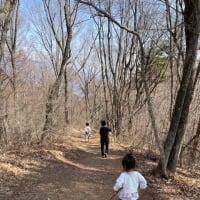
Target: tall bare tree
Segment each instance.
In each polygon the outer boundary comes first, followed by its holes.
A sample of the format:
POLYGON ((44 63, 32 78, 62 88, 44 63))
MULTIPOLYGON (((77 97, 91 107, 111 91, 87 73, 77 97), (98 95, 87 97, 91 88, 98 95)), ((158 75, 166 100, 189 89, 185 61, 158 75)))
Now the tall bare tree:
POLYGON ((183 137, 185 132, 185 128, 187 121, 189 110, 190 104, 192 100, 194 90, 199 73, 199 65, 196 67, 197 49, 199 43, 200 25, 200 1, 190 0, 184 0, 185 5, 184 16, 185 33, 186 43, 186 50, 185 59, 183 67, 183 72, 181 80, 180 88, 179 88, 174 107, 171 121, 170 126, 167 137, 164 144, 165 161, 164 163, 161 161, 158 167, 162 169, 160 173, 167 177, 167 169, 173 172, 175 172, 181 146, 183 137))
POLYGON ((7 42, 6 42, 10 55, 12 71, 12 76, 11 80, 12 80, 13 91, 14 115, 15 122, 14 127, 16 127, 16 121, 18 120, 17 111, 17 67, 16 63, 17 47, 17 36, 18 32, 19 16, 19 10, 20 0, 16 7, 13 18, 13 20, 11 20, 10 28, 9 33, 9 37, 7 37, 7 42))
MULTIPOLYGON (((68 63, 71 56, 71 50, 72 32, 72 28, 74 24, 76 16, 77 10, 77 4, 72 4, 71 0, 65 0, 63 8, 63 1, 61 0, 58 1, 58 12, 56 15, 55 11, 54 2, 50 0, 43 0, 43 3, 47 21, 52 34, 53 34, 54 40, 52 38, 50 43, 52 52, 55 51, 54 46, 60 53, 60 57, 61 61, 57 69, 56 67, 57 72, 57 76, 55 81, 49 89, 47 97, 46 108, 45 123, 43 128, 44 132, 41 137, 41 141, 43 141, 47 134, 52 129, 53 125, 53 116, 55 108, 55 103, 59 96, 59 92, 66 67, 67 63, 68 63)), ((50 51, 50 58, 53 59, 53 56, 50 51)))
MULTIPOLYGON (((6 41, 7 35, 8 29, 9 31, 9 26, 13 17, 14 11, 18 3, 18 0, 8 0, 1 2, 0 9, 0 40, 1 38, 0 47, 0 64, 2 64, 2 60, 4 53, 4 48, 6 41)), ((2 93, 3 91, 2 85, 5 80, 7 76, 6 72, 4 71, 2 67, 0 67, 0 138, 5 137, 6 132, 4 122, 5 117, 4 106, 4 101, 2 93)))

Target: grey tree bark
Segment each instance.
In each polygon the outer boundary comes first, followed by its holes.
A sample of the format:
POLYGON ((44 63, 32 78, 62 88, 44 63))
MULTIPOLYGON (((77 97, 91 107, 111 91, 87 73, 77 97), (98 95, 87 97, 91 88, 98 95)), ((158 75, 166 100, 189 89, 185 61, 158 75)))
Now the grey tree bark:
MULTIPOLYGON (((54 123, 53 122, 53 117, 55 105, 56 100, 58 99, 60 88, 64 74, 66 66, 71 56, 71 48, 70 48, 72 37, 72 27, 74 22, 74 18, 72 16, 72 12, 75 16, 77 6, 76 6, 72 9, 70 2, 70 0, 65 0, 64 9, 64 17, 65 23, 66 35, 64 35, 64 31, 63 28, 65 27, 61 27, 62 37, 63 35, 62 39, 59 39, 59 35, 56 30, 54 26, 53 19, 54 18, 51 14, 50 8, 49 5, 49 1, 44 1, 44 5, 48 19, 49 24, 52 31, 54 35, 55 40, 62 53, 62 61, 60 67, 59 72, 55 81, 52 86, 50 86, 47 97, 46 108, 45 121, 43 129, 44 132, 41 136, 41 142, 43 142, 46 137, 50 132, 52 129, 54 123)), ((60 22, 61 24, 64 22, 60 22)))
POLYGON ((191 143, 192 149, 190 155, 191 153, 191 159, 195 164, 197 160, 197 149, 200 142, 200 119, 199 117, 198 124, 195 136, 193 137, 191 143))
POLYGON ((185 27, 186 47, 186 51, 184 64, 183 69, 183 73, 179 90, 176 99, 171 121, 170 126, 167 137, 164 144, 165 162, 160 161, 160 162, 157 168, 161 170, 161 174, 166 174, 166 170, 168 169, 173 172, 175 171, 181 145, 182 140, 185 132, 185 127, 187 120, 189 108, 192 99, 192 95, 195 87, 195 83, 197 72, 196 64, 197 48, 199 40, 200 28, 200 1, 192 0, 185 0, 184 21, 185 27))
POLYGON ((69 114, 68 99, 68 81, 69 83, 68 78, 67 69, 65 69, 64 76, 64 83, 65 97, 64 109, 65 115, 65 123, 68 124, 69 124, 69 114))
POLYGON ((15 134, 19 132, 18 113, 18 109, 17 102, 18 98, 17 81, 17 66, 16 62, 17 44, 18 29, 19 15, 19 9, 20 1, 16 6, 16 7, 13 18, 11 21, 10 25, 9 36, 7 39, 6 43, 10 54, 12 71, 12 75, 11 82, 13 90, 13 94, 14 114, 14 120, 13 126, 15 134))
MULTIPOLYGON (((4 54, 4 48, 6 41, 7 35, 8 29, 9 31, 9 26, 13 17, 14 13, 14 11, 18 3, 18 0, 6 0, 2 6, 2 8, 0 11, 0 42, 0 63, 2 63, 2 59, 4 54)), ((4 111, 4 107, 3 90, 2 86, 6 76, 7 76, 5 71, 1 68, 0 69, 0 139, 5 138, 6 136, 6 131, 4 121, 6 117, 6 115, 4 111)))

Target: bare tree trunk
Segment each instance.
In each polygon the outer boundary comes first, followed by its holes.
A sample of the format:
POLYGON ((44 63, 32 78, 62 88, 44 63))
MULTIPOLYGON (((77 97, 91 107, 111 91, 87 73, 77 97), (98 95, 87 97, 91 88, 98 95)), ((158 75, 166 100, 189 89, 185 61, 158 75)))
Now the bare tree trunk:
MULTIPOLYGON (((63 74, 63 72, 62 72, 55 82, 52 86, 53 87, 50 87, 47 98, 46 109, 46 117, 45 124, 43 130, 46 131, 51 131, 51 129, 53 125, 53 121, 54 107, 56 101, 59 95, 59 91, 60 87, 63 74)), ((42 135, 42 142, 43 140, 46 135, 42 135)))
POLYGON ((18 25, 19 9, 19 2, 16 6, 16 9, 14 13, 13 20, 11 21, 10 28, 10 33, 6 43, 10 54, 12 70, 12 76, 11 81, 12 79, 13 93, 13 97, 14 117, 14 121, 13 126, 15 134, 19 132, 18 113, 18 109, 17 102, 18 98, 17 83, 17 74, 16 57, 16 51, 17 45, 16 47, 18 29, 18 25))
MULTIPOLYGON (((6 134, 7 136, 4 122, 5 116, 4 107, 4 103, 3 94, 2 96, 3 91, 1 90, 1 86, 0 89, 0 142, 3 142, 5 144, 7 140, 6 134)), ((0 84, 2 84, 1 77, 1 73, 0 76, 0 84)))
POLYGON ((188 113, 183 112, 189 110, 189 106, 192 99, 192 87, 196 87, 191 84, 194 80, 193 74, 195 74, 195 65, 197 52, 197 48, 199 36, 200 28, 200 2, 195 0, 189 1, 191 0, 185 0, 184 22, 185 24, 186 46, 186 56, 183 70, 183 74, 180 87, 177 95, 175 104, 172 116, 172 118, 168 134, 164 144, 164 149, 166 162, 162 164, 162 160, 158 166, 158 167, 166 170, 167 166, 169 166, 175 171, 175 164, 178 157, 179 152, 183 135, 184 135, 184 127, 187 120, 188 113), (171 167, 169 162, 172 162, 172 156, 170 161, 169 159, 170 155, 174 146, 176 153, 177 154, 173 153, 174 164, 171 167), (179 132, 178 128, 181 128, 183 132, 181 133, 179 132), (177 136, 177 141, 176 139, 177 136), (166 164, 167 161, 167 165, 166 164))
POLYGON ((70 9, 70 2, 71 1, 67 0, 65 2, 64 9, 65 23, 66 27, 67 35, 63 35, 62 42, 62 44, 59 39, 53 23, 53 16, 51 16, 51 12, 49 8, 49 2, 45 1, 44 0, 44 5, 48 16, 49 24, 54 34, 55 39, 57 44, 60 48, 62 52, 62 62, 61 64, 59 73, 56 80, 52 86, 49 89, 47 97, 46 108, 45 123, 43 129, 44 132, 41 136, 41 142, 43 142, 45 138, 49 133, 52 129, 53 125, 54 125, 53 118, 55 103, 57 101, 62 80, 65 70, 67 63, 71 56, 71 46, 70 48, 72 37, 72 26, 73 22, 71 21, 72 19, 72 15, 70 9))
POLYGON ((147 102, 148 111, 151 121, 152 128, 154 133, 154 135, 156 142, 158 148, 160 152, 160 157, 161 163, 164 165, 160 166, 159 171, 162 174, 160 175, 166 178, 167 176, 167 170, 166 172, 167 163, 163 147, 162 146, 161 142, 159 138, 158 130, 155 116, 153 110, 153 105, 152 107, 150 92, 146 78, 145 68, 146 64, 145 60, 146 60, 145 52, 140 37, 138 37, 140 45, 141 51, 141 72, 142 80, 144 85, 144 89, 146 94, 147 102))
MULTIPOLYGON (((99 38, 99 47, 100 49, 99 56, 101 67, 101 73, 103 85, 103 91, 105 106, 105 112, 106 120, 109 121, 110 121, 110 117, 108 108, 109 106, 109 102, 108 98, 106 82, 107 78, 106 79, 107 73, 107 68, 105 67, 107 64, 105 50, 104 43, 102 42, 104 37, 104 34, 102 34, 103 30, 102 31, 103 26, 101 18, 100 18, 98 26, 99 38)), ((108 88, 109 90, 109 85, 108 88)))
POLYGON ((200 142, 200 117, 198 123, 198 124, 195 136, 194 136, 192 141, 191 144, 192 148, 193 148, 191 152, 191 160, 195 163, 196 163, 197 157, 197 153, 196 149, 197 149, 200 142))
POLYGON ((64 80, 65 94, 65 101, 64 105, 65 119, 65 123, 68 124, 69 124, 69 116, 68 101, 68 80, 67 71, 65 68, 64 76, 64 80))
POLYGON ((47 96, 46 109, 46 115, 45 122, 43 130, 44 132, 41 136, 41 142, 43 142, 45 138, 49 133, 49 131, 51 131, 54 124, 53 120, 53 116, 54 112, 55 102, 57 101, 59 94, 59 92, 63 75, 64 74, 64 70, 66 66, 65 66, 67 62, 68 56, 66 56, 66 57, 63 61, 60 72, 56 80, 52 86, 50 88, 47 96))
POLYGON ((177 131, 177 132, 173 146, 171 151, 170 154, 168 162, 167 169, 172 172, 175 172, 176 170, 176 166, 178 161, 179 155, 181 149, 183 137, 184 135, 187 122, 189 110, 189 107, 192 100, 192 97, 194 88, 191 88, 192 84, 192 78, 191 78, 188 89, 187 88, 186 97, 187 97, 184 102, 183 108, 184 108, 181 115, 179 125, 177 131))
MULTIPOLYGON (((0 31, 1 31, 0 38, 0 63, 2 62, 2 58, 4 53, 4 47, 6 42, 7 34, 11 20, 12 20, 15 8, 18 2, 18 0, 12 0, 14 1, 8 0, 6 1, 5 2, 3 7, 0 11, 0 22, 1 26, 0 31)), ((4 81, 3 75, 4 73, 3 69, 0 68, 0 138, 4 137, 6 136, 6 132, 4 122, 5 117, 4 110, 4 101, 2 93, 3 93, 2 86, 2 85, 4 81)))

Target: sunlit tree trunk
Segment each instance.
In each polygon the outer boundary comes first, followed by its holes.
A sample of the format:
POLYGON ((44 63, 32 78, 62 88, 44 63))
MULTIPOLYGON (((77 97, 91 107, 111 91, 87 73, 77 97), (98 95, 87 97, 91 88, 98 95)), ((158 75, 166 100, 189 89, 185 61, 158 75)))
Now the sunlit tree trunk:
MULTIPOLYGON (((2 1, 1 3, 2 4, 2 8, 0 11, 0 25, 1 23, 0 30, 0 52, 0 63, 2 63, 2 59, 4 54, 4 47, 6 42, 7 34, 11 21, 13 17, 15 8, 18 3, 18 0, 6 0, 3 5, 2 1)), ((2 68, 0 68, 0 140, 3 136, 5 139, 6 135, 6 132, 4 122, 6 114, 5 115, 4 108, 4 101, 3 94, 2 96, 3 90, 2 85, 5 79, 4 80, 4 75, 6 74, 2 68)))
POLYGON ((178 127, 177 132, 173 146, 171 151, 170 154, 168 162, 167 169, 171 171, 171 172, 175 172, 176 170, 176 166, 179 158, 179 154, 181 149, 183 137, 185 132, 185 130, 187 123, 188 115, 189 111, 189 107, 191 103, 192 99, 193 92, 194 88, 189 87, 192 86, 192 77, 191 77, 188 89, 187 88, 186 96, 183 107, 183 110, 180 119, 178 127))
POLYGON ((65 123, 68 124, 69 124, 69 113, 68 98, 68 78, 67 71, 65 68, 64 77, 64 84, 65 98, 64 108, 65 116, 65 123))
MULTIPOLYGON (((53 116, 55 107, 55 104, 58 98, 61 85, 67 63, 69 60, 71 56, 71 46, 70 48, 72 37, 72 31, 73 19, 72 14, 73 12, 75 16, 74 9, 72 12, 71 7, 70 0, 65 0, 64 8, 64 12, 65 28, 67 33, 65 35, 63 26, 61 26, 61 33, 62 37, 63 38, 59 39, 59 34, 56 29, 54 22, 54 17, 51 12, 49 4, 51 2, 44 0, 44 5, 49 25, 54 35, 55 40, 57 44, 61 51, 62 57, 62 59, 59 71, 56 79, 52 86, 50 86, 47 97, 46 107, 45 122, 44 126, 43 128, 44 132, 41 136, 41 142, 43 142, 45 138, 49 133, 51 131, 54 124, 53 116)), ((63 22, 61 18, 59 23, 63 25, 63 22)), ((60 13, 62 9, 63 9, 61 5, 60 8, 60 13)))
POLYGON ((13 99, 14 117, 14 122, 13 126, 15 134, 18 133, 19 129, 18 120, 18 109, 17 102, 18 98, 17 83, 17 69, 16 60, 16 56, 17 44, 16 46, 17 40, 18 27, 19 19, 18 21, 19 15, 19 3, 18 3, 15 10, 14 14, 13 19, 10 24, 10 26, 9 37, 7 37, 7 41, 6 43, 10 54, 12 70, 12 76, 11 80, 12 80, 13 95, 13 99))
MULTIPOLYGON (((199 38, 200 28, 200 1, 192 0, 185 0, 184 22, 185 26, 186 46, 186 54, 183 69, 183 73, 179 90, 176 99, 171 122, 167 137, 164 144, 165 160, 167 162, 163 163, 162 160, 159 165, 159 168, 172 170, 174 172, 176 168, 176 165, 181 145, 182 139, 184 135, 184 132, 187 120, 189 108, 192 98, 192 96, 195 85, 193 85, 196 74, 196 65, 197 47, 199 38)), ((165 173, 162 169, 160 173, 165 173)))

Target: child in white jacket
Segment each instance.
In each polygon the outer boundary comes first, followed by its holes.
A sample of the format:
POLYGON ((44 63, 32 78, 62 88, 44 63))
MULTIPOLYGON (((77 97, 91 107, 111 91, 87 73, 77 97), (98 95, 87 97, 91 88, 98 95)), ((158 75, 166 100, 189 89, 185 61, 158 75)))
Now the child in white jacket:
POLYGON ((114 196, 117 192, 118 194, 119 200, 137 200, 139 197, 138 189, 145 189, 147 186, 147 182, 143 176, 139 172, 135 171, 134 170, 136 162, 134 157, 133 157, 132 153, 127 153, 122 160, 122 165, 124 170, 117 179, 115 184, 113 188, 114 192, 114 196))
POLYGON ((85 128, 85 141, 88 141, 89 142, 91 135, 91 129, 88 122, 87 121, 85 128))

